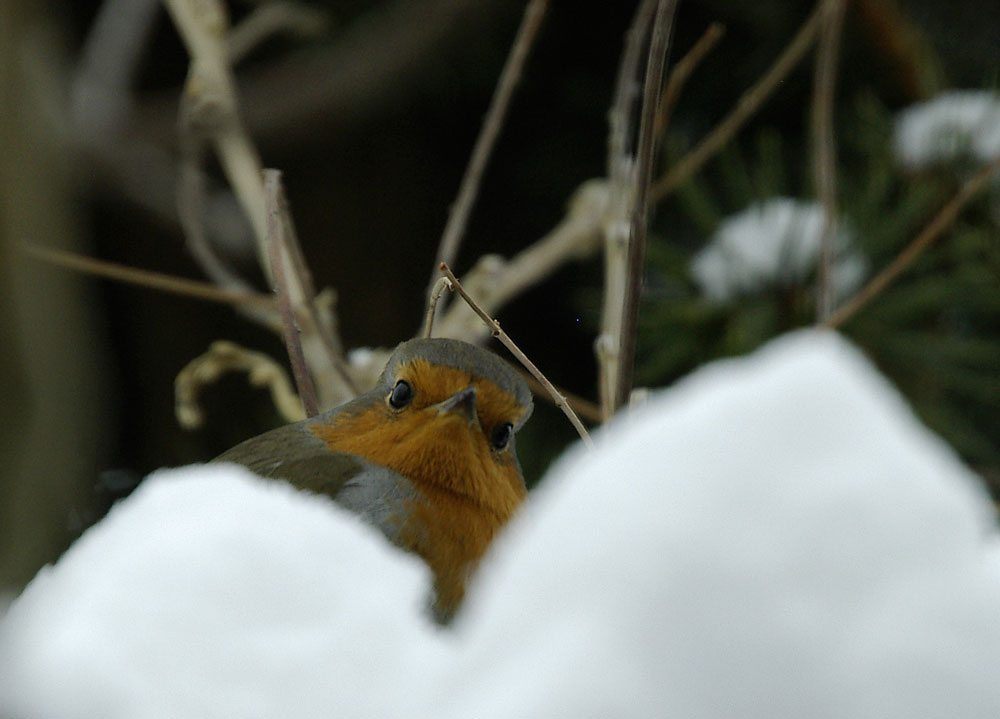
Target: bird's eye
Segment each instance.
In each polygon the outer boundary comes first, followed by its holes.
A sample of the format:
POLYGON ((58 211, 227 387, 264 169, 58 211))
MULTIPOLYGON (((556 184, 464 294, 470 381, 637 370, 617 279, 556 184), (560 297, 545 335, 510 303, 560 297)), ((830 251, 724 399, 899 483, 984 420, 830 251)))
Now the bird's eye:
POLYGON ((388 401, 391 407, 398 410, 407 406, 413 400, 413 391, 411 385, 405 380, 398 380, 395 385, 388 399, 388 401))
POLYGON ((513 424, 506 422, 495 427, 492 433, 491 442, 492 447, 496 450, 502 450, 507 447, 513 434, 513 424))

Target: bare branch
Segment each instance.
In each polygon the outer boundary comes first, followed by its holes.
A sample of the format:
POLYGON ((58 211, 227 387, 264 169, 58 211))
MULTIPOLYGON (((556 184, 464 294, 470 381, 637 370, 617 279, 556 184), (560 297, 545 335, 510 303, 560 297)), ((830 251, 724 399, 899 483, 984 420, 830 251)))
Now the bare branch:
POLYGON ((80 54, 81 59, 72 80, 71 110, 74 129, 89 144, 102 136, 119 134, 121 126, 131 110, 132 97, 131 86, 159 8, 159 0, 104 0, 100 5, 80 54))
POLYGON ((294 392, 286 372, 282 366, 272 358, 264 354, 246 349, 227 341, 215 341, 206 353, 190 361, 175 377, 175 416, 183 429, 197 429, 204 424, 204 414, 198 402, 198 398, 202 388, 217 381, 224 374, 234 371, 246 371, 251 386, 268 388, 275 406, 288 423, 305 419, 301 402, 294 392))
POLYGON ((307 417, 312 417, 318 414, 318 405, 314 386, 305 361, 298 324, 295 319, 289 292, 289 283, 282 256, 288 253, 282 216, 284 213, 280 171, 268 169, 264 171, 264 182, 268 224, 267 242, 274 281, 274 286, 278 301, 282 322, 282 332, 299 395, 307 417))
POLYGON ((632 142, 636 101, 640 87, 638 78, 643 44, 656 11, 656 0, 643 0, 637 8, 626 37, 626 43, 619 66, 613 103, 609 115, 609 127, 607 169, 610 184, 608 209, 604 225, 604 292, 600 333, 595 342, 599 374, 598 381, 599 397, 605 421, 613 414, 615 403, 615 383, 619 374, 618 370, 621 309, 625 302, 628 242, 635 200, 635 166, 632 142))
MULTIPOLYGON (((260 158, 240 119, 236 102, 235 87, 227 51, 228 23, 224 5, 218 0, 164 0, 191 58, 183 105, 186 113, 185 124, 210 142, 228 179, 254 230, 258 260, 268 282, 273 282, 268 238, 268 214, 260 158)), ((283 266, 290 271, 286 275, 288 300, 301 327, 302 351, 317 385, 320 403, 324 408, 334 406, 356 395, 357 390, 344 362, 331 313, 321 313, 316 304, 311 282, 299 249, 290 217, 285 213, 281 219, 284 242, 278 246, 283 266)))
POLYGON ((482 175, 501 129, 513 92, 519 81, 525 61, 545 15, 548 0, 530 0, 502 71, 488 110, 461 183, 457 198, 451 207, 446 225, 438 249, 435 264, 427 290, 429 296, 438 275, 436 267, 441 263, 454 264, 478 190, 482 175))
POLYGON ((432 289, 425 317, 425 322, 422 337, 429 338, 432 336, 433 324, 437 305, 442 293, 446 289, 452 290, 451 282, 447 277, 441 276, 434 285, 432 289))
POLYGON ((272 0, 258 6, 252 13, 232 29, 227 38, 228 59, 231 65, 236 65, 255 48, 270 37, 278 34, 285 33, 307 38, 320 36, 327 32, 330 24, 328 15, 319 9, 295 2, 280 0, 272 0))
POLYGON ((694 45, 673 67, 670 73, 657 110, 655 134, 660 139, 669 122, 670 114, 683 88, 694 71, 707 55, 717 44, 725 34, 725 26, 717 22, 713 22, 694 45))
MULTIPOLYGON (((561 387, 553 385, 558 393, 563 396, 577 414, 593 423, 600 423, 602 419, 602 413, 599 405, 589 400, 569 392, 561 387)), ((519 373, 533 393, 555 405, 555 399, 550 395, 545 386, 526 370, 519 370, 519 373)))
POLYGON ((1000 158, 997 158, 962 185, 958 192, 946 203, 926 226, 892 262, 874 277, 852 298, 825 320, 825 327, 838 328, 846 321, 883 291, 911 266, 915 260, 947 230, 967 204, 990 183, 1000 170, 1000 158))
POLYGON ((622 317, 617 345, 619 353, 618 372, 615 384, 615 410, 627 405, 632 386, 639 304, 644 261, 648 214, 649 195, 655 151, 656 111, 658 107, 677 0, 659 0, 651 31, 651 37, 646 68, 636 158, 634 201, 630 224, 624 301, 620 309, 622 317))
MULTIPOLYGON (((608 204, 609 187, 606 180, 597 179, 584 182, 570 198, 566 214, 560 223, 547 234, 508 261, 496 255, 483 256, 463 279, 463 283, 476 295, 485 311, 494 313, 529 287, 539 282, 570 260, 587 258, 599 250, 608 204)), ((464 303, 452 303, 436 324, 438 335, 475 343, 488 336, 488 331, 464 303)))
POLYGON ((196 299, 237 306, 244 305, 273 309, 275 304, 273 298, 268 295, 221 289, 209 283, 177 277, 96 259, 60 250, 29 245, 22 245, 23 249, 26 253, 44 261, 88 274, 196 299))
POLYGON ((671 168, 668 173, 653 185, 650 196, 651 202, 655 204, 661 201, 702 168, 704 164, 724 146, 760 108, 794 67, 800 62, 814 42, 822 21, 822 12, 825 0, 819 0, 817 6, 789 44, 763 76, 742 95, 728 115, 713 128, 697 145, 671 168))
POLYGON ((821 323, 832 313, 834 301, 832 278, 834 249, 833 245, 838 218, 836 191, 836 149, 833 118, 838 54, 845 7, 845 0, 825 0, 822 30, 820 34, 813 86, 812 109, 813 176, 816 190, 823 214, 817 294, 817 322, 821 323))
POLYGON ((588 447, 592 447, 593 443, 586 429, 563 395, 562 396, 551 383, 500 327, 499 322, 485 313, 466 291, 446 263, 442 263, 440 269, 451 282, 452 286, 491 329, 491 334, 499 340, 531 373, 545 388, 557 405, 565 414, 588 447))
POLYGON ((229 27, 226 10, 220 0, 163 0, 191 57, 190 69, 184 90, 188 110, 191 114, 191 123, 196 126, 208 137, 214 148, 224 172, 251 223, 257 242, 258 260, 269 279, 270 269, 265 244, 267 225, 264 193, 261 177, 262 165, 257 151, 241 123, 236 102, 235 83, 228 63, 227 34, 229 27))

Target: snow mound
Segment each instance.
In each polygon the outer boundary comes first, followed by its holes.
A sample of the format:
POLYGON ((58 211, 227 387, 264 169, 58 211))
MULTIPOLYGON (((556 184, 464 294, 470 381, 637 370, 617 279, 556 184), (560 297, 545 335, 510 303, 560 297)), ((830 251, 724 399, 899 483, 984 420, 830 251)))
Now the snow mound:
MULTIPOLYGON (((691 274, 704 295, 713 301, 728 302, 741 296, 753 294, 772 286, 792 286, 804 284, 815 271, 819 260, 825 215, 821 207, 815 204, 782 197, 753 205, 745 210, 722 221, 708 245, 695 256, 691 265, 691 274)), ((835 259, 833 273, 833 288, 838 297, 847 296, 858 287, 866 270, 866 263, 862 256, 851 248, 850 235, 842 228, 834 235, 835 259)))
POLYGON ((421 617, 428 589, 428 575, 419 560, 389 549, 382 537, 332 502, 256 476, 236 466, 222 464, 157 471, 88 532, 52 567, 42 570, 13 604, 3 626, 5 672, 0 688, 0 716, 126 719, 162 717, 301 717, 337 715, 334 707, 347 706, 350 716, 386 717, 402 711, 401 694, 357 690, 377 685, 388 674, 418 679, 435 653, 434 639, 421 617))
POLYGON ((894 146, 896 154, 902 164, 913 169, 969 158, 985 164, 1000 156, 1000 96, 995 92, 980 90, 952 90, 941 94, 930 100, 911 106, 898 114, 895 125, 894 146))
POLYGON ((778 717, 979 718, 1000 717, 1000 686, 993 667, 1000 656, 1000 575, 992 508, 975 480, 945 445, 918 423, 898 395, 858 352, 836 335, 809 331, 777 340, 748 358, 713 363, 601 432, 594 452, 575 449, 555 466, 528 508, 504 537, 460 620, 460 657, 437 694, 453 717, 778 717))
POLYGON ((943 716, 990 719, 1000 716, 1000 685, 993 669, 1000 654, 1000 547, 992 506, 975 480, 945 445, 917 422, 904 402, 859 352, 834 333, 805 331, 778 339, 749 357, 712 363, 596 434, 596 450, 573 449, 560 460, 492 550, 451 633, 437 633, 422 614, 427 578, 417 561, 390 550, 379 536, 330 503, 221 465, 157 473, 28 586, 0 625, 6 674, 0 685, 0 716, 27 719, 195 717, 409 717, 452 719, 506 717, 609 717, 918 719, 943 716))

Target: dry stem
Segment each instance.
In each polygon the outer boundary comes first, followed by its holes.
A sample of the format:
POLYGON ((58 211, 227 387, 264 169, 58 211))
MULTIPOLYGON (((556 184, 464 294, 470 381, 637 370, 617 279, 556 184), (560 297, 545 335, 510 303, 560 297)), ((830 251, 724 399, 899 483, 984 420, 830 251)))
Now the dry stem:
POLYGON ((657 138, 661 137, 669 122, 670 114, 683 88, 694 71, 707 55, 717 44, 725 34, 725 26, 717 22, 713 22, 699 39, 673 67, 670 73, 658 107, 656 115, 657 120, 655 131, 657 138))
POLYGON ((884 290, 912 265, 915 260, 954 222, 960 212, 978 193, 982 191, 1000 170, 1000 156, 965 183, 953 197, 946 203, 926 226, 894 260, 873 278, 852 298, 831 315, 825 322, 825 327, 838 328, 847 320, 884 290))
POLYGON ((646 68, 636 156, 634 203, 630 221, 624 301, 620 310, 622 317, 617 345, 619 352, 618 373, 615 383, 615 410, 627 405, 632 386, 638 317, 648 219, 648 204, 655 150, 656 113, 662 90, 662 82, 677 0, 659 0, 652 28, 646 68))
POLYGON ((817 6, 789 44, 774 63, 755 84, 742 95, 728 115, 705 136, 698 145, 677 162, 668 173, 653 185, 650 197, 652 204, 660 202, 693 175, 731 139, 762 105, 803 57, 811 46, 820 28, 825 0, 819 0, 817 6))
POLYGON ((302 4, 280 0, 271 0, 260 5, 230 32, 227 39, 227 51, 230 64, 236 65, 255 48, 271 36, 283 33, 305 37, 316 37, 326 32, 329 25, 329 19, 326 13, 318 9, 302 4))
MULTIPOLYGON (((602 419, 602 413, 599 405, 589 400, 569 392, 561 387, 553 385, 559 394, 563 396, 577 414, 593 423, 600 423, 602 419)), ((526 370, 519 370, 519 373, 533 393, 545 399, 555 405, 555 400, 549 393, 545 386, 526 370)))
POLYGON ((288 254, 287 241, 284 231, 282 192, 280 171, 274 170, 265 170, 264 182, 267 207, 267 243, 274 282, 274 287, 278 300, 282 323, 282 332, 294 377, 306 416, 311 417, 318 414, 318 406, 315 389, 304 357, 299 328, 295 318, 289 292, 289 283, 282 256, 288 254))
POLYGON ((221 289, 209 283, 177 277, 92 258, 61 250, 30 245, 21 246, 25 252, 41 260, 92 275, 188 297, 230 305, 247 305, 274 309, 274 299, 268 295, 221 289))
POLYGON ((628 242, 635 201, 635 165, 631 140, 633 136, 635 100, 639 92, 638 76, 646 30, 652 23, 656 8, 656 0, 644 0, 637 8, 626 37, 626 44, 619 66, 613 103, 609 115, 609 128, 607 170, 610 184, 608 210, 604 226, 604 294, 602 308, 601 332, 595 341, 595 351, 598 362, 598 388, 603 417, 606 421, 614 412, 620 352, 621 323, 626 290, 628 242))
POLYGON ((441 276, 434 284, 431 292, 425 317, 425 322, 422 336, 429 339, 432 335, 434 319, 437 305, 442 293, 446 289, 453 289, 450 281, 447 277, 441 276))
MULTIPOLYGON (((464 285, 474 292, 484 310, 493 314, 510 300, 546 277, 569 260, 586 258, 596 252, 600 246, 603 225, 607 214, 609 190, 607 180, 595 179, 583 183, 572 195, 565 216, 560 223, 547 234, 508 261, 496 255, 483 256, 463 278, 464 285)), ((475 343, 487 336, 484 326, 463 303, 452 303, 436 324, 438 335, 475 343)))
POLYGON ((471 210, 476 198, 481 178, 503 124, 504 118, 514 90, 518 84, 525 61, 545 15, 548 0, 530 0, 500 77, 460 186, 457 198, 451 207, 445 229, 439 244, 435 266, 427 291, 428 298, 437 278, 437 267, 441 262, 451 264, 455 261, 471 210))
POLYGON ((817 322, 821 323, 832 313, 834 301, 832 279, 834 248, 834 239, 838 217, 836 194, 836 149, 833 119, 838 53, 845 6, 844 0, 825 0, 823 26, 820 36, 813 85, 812 110, 813 174, 816 191, 823 210, 823 219, 817 293, 817 322))
MULTIPOLYGON (((267 242, 268 214, 259 156, 240 120, 227 47, 228 23, 224 6, 217 0, 164 0, 191 57, 191 63, 184 96, 185 121, 182 125, 192 135, 185 142, 196 143, 207 137, 254 230, 258 259, 266 277, 272 282, 271 262, 267 242)), ((287 242, 279 246, 283 266, 290 270, 285 277, 289 301, 301 325, 303 354, 316 381, 320 404, 325 408, 339 404, 358 393, 343 361, 331 313, 319 311, 287 212, 282 217, 283 232, 287 242)))
POLYGON ((557 405, 565 414, 588 447, 592 447, 592 441, 589 434, 576 414, 565 398, 527 357, 501 328, 498 321, 482 310, 473 298, 469 295, 446 263, 441 263, 440 269, 450 281, 454 290, 458 293, 491 329, 491 334, 499 340, 531 373, 545 388, 557 405))
POLYGON ((175 414, 180 425, 186 429, 196 429, 203 425, 204 415, 198 402, 198 397, 203 387, 216 381, 225 373, 233 371, 245 371, 252 386, 268 388, 275 406, 286 421, 294 422, 305 418, 299 398, 295 395, 287 374, 282 366, 272 358, 264 354, 246 349, 227 341, 217 341, 212 343, 207 352, 189 362, 175 378, 175 414))

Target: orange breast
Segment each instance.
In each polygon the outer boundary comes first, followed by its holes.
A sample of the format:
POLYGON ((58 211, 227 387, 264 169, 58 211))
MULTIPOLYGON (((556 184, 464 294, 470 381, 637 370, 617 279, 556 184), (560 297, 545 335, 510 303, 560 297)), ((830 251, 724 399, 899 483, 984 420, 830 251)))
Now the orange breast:
MULTIPOLYGON (((391 469, 411 479, 427 500, 416 504, 401 533, 400 543, 421 556, 434 571, 438 613, 449 617, 462 599, 467 578, 499 529, 511 517, 526 493, 513 455, 493 452, 482 430, 470 424, 457 413, 440 414, 429 405, 439 402, 470 383, 470 379, 448 375, 433 392, 426 376, 413 381, 420 389, 411 409, 397 413, 378 400, 360 412, 337 414, 331 423, 313 428, 313 433, 333 450, 353 454, 391 469)), ((477 397, 487 400, 487 404, 477 403, 481 423, 486 427, 496 421, 490 414, 489 398, 507 401, 508 396, 486 380, 477 380, 477 397)))

